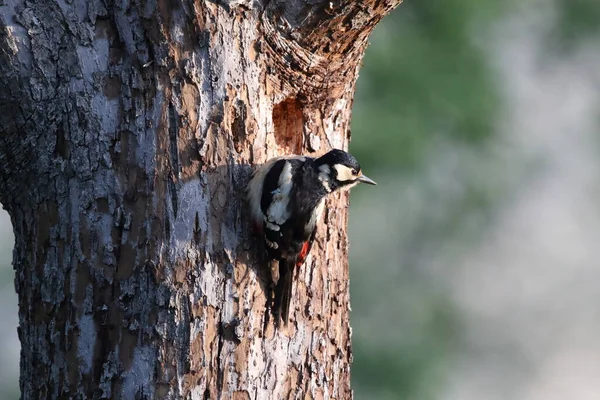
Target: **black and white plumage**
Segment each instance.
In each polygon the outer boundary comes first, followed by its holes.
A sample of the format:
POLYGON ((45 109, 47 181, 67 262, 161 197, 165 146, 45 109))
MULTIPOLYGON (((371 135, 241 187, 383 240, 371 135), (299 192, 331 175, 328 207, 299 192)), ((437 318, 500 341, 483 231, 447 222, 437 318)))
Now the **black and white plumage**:
POLYGON ((356 159, 345 151, 335 149, 318 158, 299 156, 288 156, 273 158, 256 170, 248 186, 248 196, 251 214, 255 230, 263 236, 269 262, 271 281, 274 292, 274 298, 271 306, 274 313, 286 324, 288 320, 292 291, 293 271, 303 264, 312 246, 315 235, 317 222, 323 210, 325 197, 334 191, 349 189, 361 182, 375 185, 376 183, 362 174, 360 166, 356 159))

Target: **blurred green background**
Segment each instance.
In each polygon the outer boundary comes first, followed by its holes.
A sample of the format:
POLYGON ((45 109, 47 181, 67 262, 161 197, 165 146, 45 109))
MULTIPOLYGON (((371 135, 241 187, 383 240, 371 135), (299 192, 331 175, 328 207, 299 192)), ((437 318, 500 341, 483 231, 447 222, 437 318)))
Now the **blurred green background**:
POLYGON ((595 257, 600 220, 597 208, 600 181, 598 150, 600 67, 600 2, 596 0, 523 1, 445 0, 408 0, 376 28, 361 71, 353 114, 351 150, 380 186, 353 190, 350 212, 350 249, 352 314, 354 361, 352 378, 356 399, 600 399, 600 348, 592 333, 600 327, 594 308, 600 298, 600 287, 586 282, 600 279, 600 261, 595 257))
MULTIPOLYGON (((406 399, 507 400, 600 399, 600 346, 594 334, 600 327, 595 307, 600 301, 600 268, 596 241, 600 233, 600 214, 597 205, 600 192, 600 143, 598 132, 600 117, 600 2, 596 0, 408 0, 379 25, 372 37, 359 81, 353 113, 351 150, 361 162, 366 173, 380 184, 375 188, 358 188, 353 191, 350 224, 351 288, 354 361, 352 377, 356 399, 406 399)), ((16 300, 12 283, 10 222, 5 214, 0 214, 0 317, 6 322, 0 326, 0 399, 17 398, 18 344, 16 337, 16 300)))

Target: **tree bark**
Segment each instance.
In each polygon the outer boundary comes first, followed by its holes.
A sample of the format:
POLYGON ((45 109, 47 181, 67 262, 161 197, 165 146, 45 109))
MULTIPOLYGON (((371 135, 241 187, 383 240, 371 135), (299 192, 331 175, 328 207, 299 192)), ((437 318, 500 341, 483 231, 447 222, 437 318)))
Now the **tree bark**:
POLYGON ((299 273, 288 327, 277 331, 266 319, 266 273, 257 243, 249 233, 244 192, 252 167, 273 156, 290 153, 321 154, 333 147, 347 148, 351 107, 357 73, 371 30, 400 0, 327 1, 315 0, 216 1, 191 0, 5 0, 0 3, 0 201, 11 215, 16 241, 13 259, 19 303, 19 337, 22 345, 20 386, 23 398, 226 399, 351 398, 349 367, 351 363, 346 225, 346 194, 330 199, 311 255, 299 273))

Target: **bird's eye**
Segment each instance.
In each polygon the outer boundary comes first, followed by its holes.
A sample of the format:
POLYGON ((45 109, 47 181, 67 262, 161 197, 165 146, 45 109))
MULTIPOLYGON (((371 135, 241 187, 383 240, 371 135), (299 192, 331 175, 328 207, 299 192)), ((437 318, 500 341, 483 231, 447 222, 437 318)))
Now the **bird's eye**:
POLYGON ((351 169, 353 170, 351 171, 353 175, 357 175, 358 173, 359 172, 355 169, 351 169))

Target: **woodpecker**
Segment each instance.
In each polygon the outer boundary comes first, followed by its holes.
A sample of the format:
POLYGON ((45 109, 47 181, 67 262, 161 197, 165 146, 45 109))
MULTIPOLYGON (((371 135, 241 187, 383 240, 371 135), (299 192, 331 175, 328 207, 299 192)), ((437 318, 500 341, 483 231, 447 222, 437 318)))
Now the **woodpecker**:
POLYGON ((281 320, 286 325, 288 320, 292 292, 293 272, 303 264, 311 249, 315 236, 317 222, 323 210, 326 196, 336 191, 347 190, 362 182, 372 185, 377 185, 374 181, 362 174, 361 168, 357 160, 345 151, 335 149, 318 158, 297 155, 278 157, 269 160, 254 172, 247 189, 251 217, 255 231, 263 237, 269 265, 271 284, 274 296, 270 307, 277 320, 277 326, 281 320))

